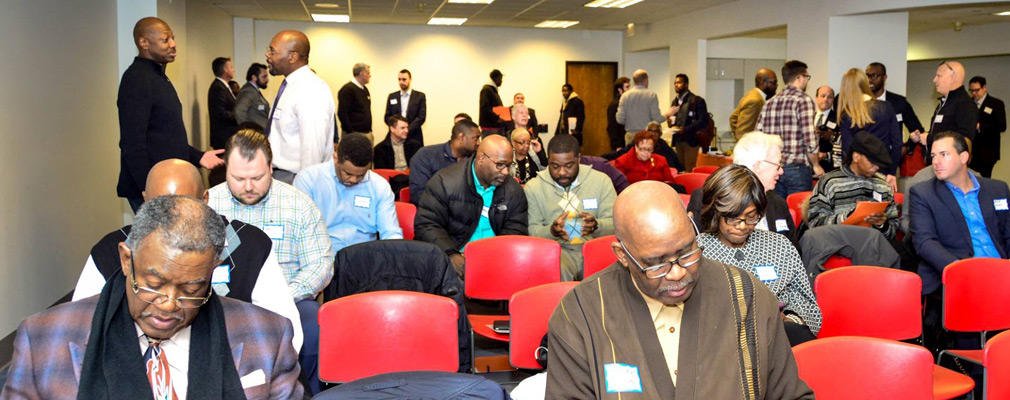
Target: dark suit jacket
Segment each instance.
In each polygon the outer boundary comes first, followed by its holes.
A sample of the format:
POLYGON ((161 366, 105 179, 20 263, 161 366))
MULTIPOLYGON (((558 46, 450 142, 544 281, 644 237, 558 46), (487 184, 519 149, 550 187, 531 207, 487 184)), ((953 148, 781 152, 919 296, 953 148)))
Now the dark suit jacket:
POLYGON ((1000 134, 1006 130, 1006 114, 1004 102, 987 94, 978 113, 978 121, 979 127, 972 148, 972 159, 993 164, 1000 159, 1000 134))
POLYGON ((910 132, 917 130, 921 132, 925 131, 917 116, 905 97, 889 91, 885 91, 885 101, 892 106, 900 123, 910 132))
MULTIPOLYGON (((426 119, 426 97, 424 93, 416 90, 412 90, 408 101, 406 118, 409 124, 407 139, 416 141, 423 146, 423 137, 422 126, 426 119)), ((400 101, 400 90, 389 94, 387 98, 385 111, 383 119, 383 123, 388 123, 388 118, 393 115, 402 115, 402 105, 400 101), (396 104, 392 104, 395 99, 396 104)))
POLYGON ((271 109, 269 103, 263 95, 258 87, 251 82, 247 82, 241 89, 236 99, 235 110, 235 119, 237 123, 250 122, 255 123, 265 130, 271 109))
POLYGON ((497 87, 490 84, 486 84, 480 89, 479 102, 479 126, 482 128, 491 128, 500 129, 502 121, 494 112, 492 108, 503 105, 502 101, 499 95, 497 87))
MULTIPOLYGON (((797 229, 788 208, 787 202, 783 198, 772 191, 766 192, 767 203, 765 211, 765 215, 769 231, 779 233, 785 235, 799 250, 797 229)), ((690 193, 690 200, 686 207, 686 210, 693 213, 693 219, 699 225, 699 229, 706 229, 700 226, 703 192, 702 188, 698 188, 690 193)))
POLYGON ((709 118, 706 102, 703 98, 689 91, 683 99, 683 103, 679 103, 679 98, 676 98, 672 101, 671 106, 678 105, 682 105, 678 112, 674 125, 682 128, 681 133, 673 136, 675 141, 685 140, 689 146, 699 146, 694 134, 708 126, 709 118))
POLYGON ((611 145, 611 150, 616 149, 624 146, 624 137, 626 133, 624 125, 617 122, 616 115, 619 104, 620 97, 615 97, 608 106, 607 113, 608 122, 607 125, 607 130, 611 145))
POLYGON ((866 131, 881 141, 888 150, 892 163, 889 168, 881 168, 880 172, 886 175, 895 175, 901 160, 902 134, 901 127, 897 121, 895 112, 889 103, 872 99, 868 104, 873 122, 861 128, 852 126, 852 118, 847 114, 842 116, 838 124, 841 130, 841 143, 843 156, 848 152, 850 144, 857 132, 866 131))
MULTIPOLYGON (((6 383, 0 398, 54 399, 71 399, 77 396, 81 371, 90 334, 92 320, 100 294, 88 298, 60 305, 25 319, 18 328, 14 344, 14 353, 6 383)), ((264 376, 263 384, 245 387, 246 398, 268 398, 301 399, 304 390, 298 380, 300 372, 297 354, 291 344, 293 332, 291 323, 283 317, 250 304, 220 296, 233 359, 240 379, 261 370, 264 376)), ((136 347, 140 356, 138 343, 134 342, 121 344, 136 347)), ((200 384, 190 379, 189 385, 200 384)))
POLYGON ((210 127, 210 144, 215 149, 224 149, 227 141, 230 136, 235 133, 237 125, 234 111, 236 100, 230 88, 220 80, 215 78, 209 89, 208 96, 208 108, 210 127))
POLYGON ((938 105, 931 118, 927 147, 925 154, 927 166, 931 161, 928 150, 932 148, 933 134, 945 131, 956 131, 974 141, 979 110, 962 85, 956 89, 949 92, 946 100, 938 105), (938 114, 943 116, 940 122, 936 122, 938 114))
POLYGON ((338 117, 343 134, 355 132, 362 133, 372 132, 372 123, 370 94, 366 86, 364 89, 360 88, 352 82, 347 82, 338 92, 338 117))
POLYGON ((576 118, 575 134, 581 134, 583 131, 585 119, 585 106, 583 100, 579 97, 575 96, 569 98, 557 125, 555 134, 562 132, 567 132, 568 118, 576 118))
MULTIPOLYGON (((395 169, 395 157, 391 142, 390 134, 387 132, 385 139, 378 143, 374 148, 373 165, 376 169, 395 169)), ((404 143, 404 154, 408 168, 412 158, 417 151, 423 147, 420 143, 408 137, 404 143)))
MULTIPOLYGON (((915 249, 921 258, 918 270, 923 282, 923 294, 930 294, 941 286, 942 271, 948 264, 961 259, 972 258, 974 254, 970 232, 965 218, 957 201, 945 182, 933 178, 913 186, 909 191, 910 211, 910 229, 915 249)), ((1010 210, 996 210, 994 202, 1001 199, 1005 202, 1010 198, 1010 191, 1006 183, 977 176, 980 187, 978 194, 978 202, 990 237, 999 253, 1001 258, 1006 258, 1010 249, 1010 210)))

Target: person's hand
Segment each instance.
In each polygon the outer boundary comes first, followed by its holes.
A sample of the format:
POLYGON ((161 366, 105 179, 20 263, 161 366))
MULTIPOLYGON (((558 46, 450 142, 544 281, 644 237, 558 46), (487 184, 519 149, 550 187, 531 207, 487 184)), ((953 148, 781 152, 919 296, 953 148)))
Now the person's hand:
POLYGON ((453 265, 453 267, 457 275, 463 280, 464 274, 464 269, 465 259, 463 255, 459 253, 454 254, 450 255, 450 259, 453 265))
POLYGON ((570 239, 568 235, 564 226, 569 212, 565 211, 553 222, 550 228, 551 235, 563 240, 564 241, 569 241, 570 239))
POLYGON ((530 149, 535 153, 539 153, 542 149, 542 145, 539 139, 534 139, 530 141, 530 149))
POLYGON ((581 233, 582 236, 585 237, 595 232, 598 228, 598 223, 595 217, 587 212, 582 212, 578 215, 583 219, 583 223, 581 233))
POLYGON ((818 155, 818 159, 820 160, 824 160, 828 158, 828 153, 824 152, 819 152, 818 155))
POLYGON ((672 115, 676 115, 679 111, 680 106, 671 106, 669 110, 671 116, 672 115))
POLYGON ((893 194, 897 192, 897 178, 893 175, 889 174, 885 176, 885 180, 889 186, 893 194))
MULTIPOLYGON (((925 145, 928 141, 929 132, 923 132, 918 135, 919 138, 918 143, 925 145)), ((926 149, 927 153, 930 149, 926 149)))
POLYGON ((881 213, 876 213, 868 215, 864 218, 864 222, 869 223, 871 226, 876 227, 882 226, 887 220, 886 214, 881 213))
POLYGON ((812 167, 813 171, 813 178, 818 178, 824 174, 825 173, 822 167, 818 164, 814 164, 812 167))
POLYGON ((224 164, 224 160, 218 156, 225 152, 224 148, 219 150, 212 150, 204 152, 199 162, 201 166, 207 169, 213 169, 218 167, 224 164))

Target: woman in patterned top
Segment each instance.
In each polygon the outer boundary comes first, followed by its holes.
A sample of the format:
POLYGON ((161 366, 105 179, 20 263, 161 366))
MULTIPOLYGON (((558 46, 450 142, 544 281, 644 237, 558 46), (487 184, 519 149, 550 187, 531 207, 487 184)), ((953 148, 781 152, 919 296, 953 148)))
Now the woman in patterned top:
POLYGON ((538 171, 542 169, 545 162, 542 163, 535 151, 531 156, 530 152, 531 146, 541 147, 538 140, 531 140, 530 134, 525 130, 516 128, 511 134, 511 143, 513 147, 514 154, 514 158, 510 168, 510 175, 518 179, 520 184, 524 184, 537 175, 538 171))
POLYGON ((699 245, 705 247, 705 257, 735 266, 756 276, 777 296, 783 309, 786 332, 792 346, 813 339, 820 328, 821 315, 799 254, 787 237, 781 234, 754 228, 762 218, 767 202, 765 191, 758 177, 746 167, 738 165, 726 165, 714 172, 706 181, 703 187, 702 206, 700 213, 700 227, 699 245))

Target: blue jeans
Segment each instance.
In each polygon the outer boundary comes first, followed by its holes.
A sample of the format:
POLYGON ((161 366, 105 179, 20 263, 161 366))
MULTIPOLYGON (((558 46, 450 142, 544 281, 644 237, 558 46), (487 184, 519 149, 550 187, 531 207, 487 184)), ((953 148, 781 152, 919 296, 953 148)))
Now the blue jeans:
POLYGON ((783 166, 784 171, 777 183, 774 192, 784 199, 790 194, 803 191, 811 191, 813 187, 812 182, 812 169, 807 165, 800 163, 794 163, 783 166))
POLYGON ((320 304, 313 298, 296 301, 296 308, 298 309, 304 337, 303 346, 299 354, 299 362, 302 369, 302 375, 301 379, 306 391, 314 395, 321 391, 322 385, 318 376, 319 342, 320 333, 319 332, 318 315, 320 304))

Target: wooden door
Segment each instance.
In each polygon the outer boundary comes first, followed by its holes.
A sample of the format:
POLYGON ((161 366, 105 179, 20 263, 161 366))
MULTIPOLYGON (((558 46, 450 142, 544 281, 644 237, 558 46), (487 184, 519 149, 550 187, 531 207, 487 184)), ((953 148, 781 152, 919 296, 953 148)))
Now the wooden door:
POLYGON ((589 62, 567 61, 566 66, 566 80, 583 101, 585 105, 586 118, 583 130, 583 141, 582 154, 598 156, 610 151, 610 141, 606 131, 607 125, 607 109, 613 97, 613 84, 617 77, 617 62, 589 62))

